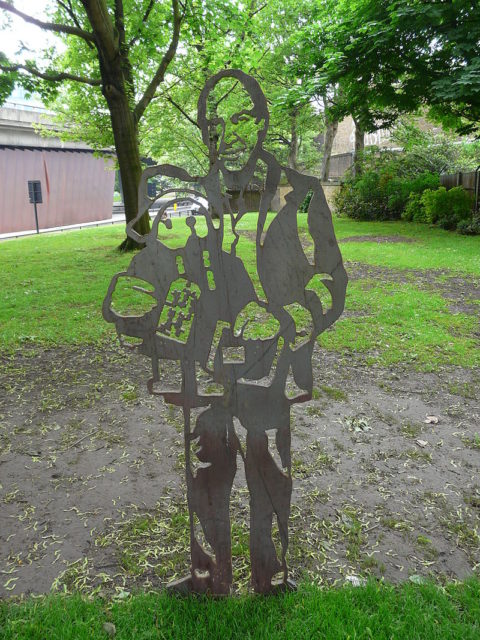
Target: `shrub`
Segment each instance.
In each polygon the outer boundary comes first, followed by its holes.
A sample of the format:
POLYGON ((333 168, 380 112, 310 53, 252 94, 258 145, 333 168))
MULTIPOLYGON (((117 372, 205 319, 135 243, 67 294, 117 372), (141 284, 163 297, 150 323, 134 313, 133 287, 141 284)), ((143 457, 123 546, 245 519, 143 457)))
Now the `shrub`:
POLYGON ((378 186, 379 174, 369 173, 361 179, 353 179, 347 180, 336 194, 334 198, 334 206, 337 213, 354 219, 363 220, 383 219, 384 204, 378 186))
POLYGON ((406 221, 424 223, 428 222, 425 211, 425 208, 422 202, 421 195, 420 193, 410 193, 405 209, 402 214, 402 219, 406 221))
POLYGON ((457 226, 457 231, 464 235, 480 235, 480 216, 477 216, 469 220, 465 219, 460 221, 457 226))
POLYGON ((411 178, 394 178, 386 185, 386 189, 388 196, 388 207, 391 213, 391 218, 400 218, 406 207, 411 194, 420 194, 427 189, 433 189, 439 186, 439 176, 435 174, 425 172, 411 178))
POLYGON ((445 229, 450 230, 456 229, 460 221, 469 219, 471 215, 472 199, 469 193, 459 186, 446 191, 445 187, 441 187, 434 191, 430 189, 425 190, 421 198, 421 202, 424 206, 426 221, 431 223, 435 223, 445 229))
POLYGON ((411 193, 420 194, 425 190, 439 187, 439 176, 426 172, 413 177, 399 177, 387 168, 378 171, 372 168, 366 171, 356 178, 351 178, 345 182, 341 189, 337 194, 334 201, 336 213, 360 220, 392 220, 401 218, 411 193))
POLYGON ((446 188, 442 186, 435 190, 429 189, 425 190, 421 198, 421 201, 424 207, 427 221, 431 223, 436 223, 440 217, 444 217, 448 215, 448 207, 447 192, 446 188))
POLYGON ((313 191, 311 190, 309 191, 308 191, 304 199, 300 205, 299 208, 299 212, 306 213, 308 212, 308 210, 311 200, 313 196, 313 191))
POLYGON ((450 189, 447 193, 453 214, 459 221, 462 220, 467 219, 471 216, 473 199, 472 195, 461 186, 458 186, 450 189))

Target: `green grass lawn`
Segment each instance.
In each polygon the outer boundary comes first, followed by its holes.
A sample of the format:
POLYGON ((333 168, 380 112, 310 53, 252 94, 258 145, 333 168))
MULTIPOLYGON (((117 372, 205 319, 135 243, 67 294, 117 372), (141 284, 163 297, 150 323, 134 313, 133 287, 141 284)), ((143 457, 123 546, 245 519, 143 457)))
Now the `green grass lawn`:
MULTIPOLYGON (((451 302, 435 292, 418 286, 414 274, 404 270, 436 270, 434 277, 462 276, 466 281, 480 278, 480 238, 464 237, 422 225, 399 223, 361 223, 345 219, 335 219, 338 239, 361 235, 400 235, 414 238, 413 243, 344 242, 340 245, 346 261, 396 270, 400 282, 386 282, 380 277, 356 279, 349 284, 346 307, 350 313, 320 338, 323 346, 347 354, 354 352, 362 354, 366 362, 379 364, 414 363, 419 369, 430 370, 446 365, 480 366, 480 352, 475 334, 478 329, 478 319, 472 314, 450 313, 451 302)), ((47 346, 103 342, 113 336, 112 328, 102 320, 101 304, 112 275, 126 268, 132 257, 115 251, 124 234, 122 225, 32 237, 0 243, 1 264, 0 283, 3 300, 0 309, 1 343, 3 350, 13 350, 25 343, 47 346)), ((243 235, 238 248, 251 274, 255 277, 254 241, 243 235)), ((175 220, 169 239, 171 246, 182 246, 187 236, 183 220, 175 220)), ((255 217, 251 213, 242 220, 243 231, 255 230, 255 217)), ((300 216, 300 228, 306 232, 306 215, 300 216)), ((259 322, 258 332, 264 330, 259 322)))
POLYGON ((480 236, 463 236, 426 225, 400 222, 359 222, 344 218, 336 218, 335 223, 336 234, 339 239, 359 235, 399 235, 411 238, 416 241, 410 244, 400 243, 385 243, 379 244, 374 242, 352 243, 341 245, 345 259, 398 269, 429 269, 450 271, 455 273, 472 274, 478 278, 480 274, 480 236))
POLYGON ((87 600, 77 596, 52 596, 19 604, 0 603, 0 637, 5 640, 85 640, 109 638, 104 623, 118 640, 185 639, 220 640, 237 639, 348 640, 448 640, 452 639, 475 640, 480 637, 480 582, 471 580, 463 584, 451 584, 444 588, 430 584, 418 585, 406 583, 399 587, 371 583, 363 587, 346 587, 338 589, 324 589, 302 585, 297 592, 277 597, 249 597, 219 600, 199 598, 180 599, 163 594, 144 594, 118 601, 87 600))

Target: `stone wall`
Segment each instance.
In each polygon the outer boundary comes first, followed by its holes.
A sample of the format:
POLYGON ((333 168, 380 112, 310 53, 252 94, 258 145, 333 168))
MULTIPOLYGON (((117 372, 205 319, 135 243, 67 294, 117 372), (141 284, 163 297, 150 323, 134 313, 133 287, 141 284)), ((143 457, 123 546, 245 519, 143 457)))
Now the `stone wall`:
POLYGON ((341 186, 341 182, 331 182, 327 183, 322 184, 323 189, 326 199, 331 211, 334 211, 333 202, 334 196, 339 190, 341 186))

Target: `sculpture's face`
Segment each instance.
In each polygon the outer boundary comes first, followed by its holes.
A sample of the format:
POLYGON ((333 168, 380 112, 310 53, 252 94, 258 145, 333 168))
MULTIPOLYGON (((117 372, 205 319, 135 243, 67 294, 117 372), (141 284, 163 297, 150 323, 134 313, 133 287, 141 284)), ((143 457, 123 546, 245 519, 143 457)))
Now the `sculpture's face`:
POLYGON ((245 165, 248 161, 258 143, 259 135, 262 130, 262 122, 256 124, 254 109, 246 109, 235 113, 224 120, 223 141, 220 145, 219 154, 225 166, 229 169, 238 169, 245 165))
POLYGON ((259 116, 259 112, 247 91, 237 82, 232 83, 232 79, 224 79, 216 84, 209 97, 207 114, 210 140, 216 144, 216 156, 221 159, 223 166, 230 170, 239 170, 246 164, 256 148, 260 146, 265 134, 265 120, 259 116), (221 100, 224 95, 229 97, 225 100, 221 100), (232 97, 229 94, 233 87, 232 97))

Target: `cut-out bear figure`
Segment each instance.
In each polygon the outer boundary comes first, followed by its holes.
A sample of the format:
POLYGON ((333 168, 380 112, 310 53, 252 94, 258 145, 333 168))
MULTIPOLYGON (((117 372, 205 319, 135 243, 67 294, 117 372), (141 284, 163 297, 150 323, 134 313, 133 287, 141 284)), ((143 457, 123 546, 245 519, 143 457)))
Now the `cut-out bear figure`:
POLYGON ((167 164, 144 170, 139 190, 139 217, 153 204, 146 191, 148 179, 159 174, 184 185, 165 191, 173 196, 158 212, 149 235, 141 238, 134 229, 135 220, 126 228, 130 236, 146 245, 132 260, 126 272, 114 276, 103 305, 104 319, 115 324, 119 335, 138 339, 137 349, 152 360, 152 375, 148 390, 183 408, 185 425, 186 480, 190 525, 192 567, 188 576, 174 585, 178 590, 229 594, 232 584, 230 497, 239 455, 243 460, 250 497, 250 554, 253 589, 264 594, 290 585, 286 561, 291 494, 290 405, 312 398, 312 353, 317 336, 336 321, 343 311, 347 281, 330 214, 319 180, 282 166, 263 147, 269 120, 266 98, 256 80, 239 70, 223 70, 208 80, 198 101, 198 122, 209 154, 210 168, 206 176, 191 176, 183 169, 167 164), (237 226, 245 211, 244 193, 259 169, 264 177, 255 233, 257 278, 251 277, 236 250, 241 237, 237 226), (121 277, 138 279, 136 290, 152 298, 151 310, 139 316, 120 315, 112 307, 112 296, 121 277), (185 198, 194 202, 199 215, 185 218, 190 234, 184 246, 172 249, 164 241, 172 222, 165 216, 166 208, 185 198), (212 95, 225 80, 237 83, 245 93, 248 105, 227 119, 219 115, 221 101, 215 102, 212 116, 212 95), (179 362, 182 380, 180 389, 158 388, 162 359, 179 362), (297 212, 309 192, 311 197, 307 215, 308 230, 314 253, 308 258, 300 240, 297 212), (268 338, 247 335, 249 311, 275 328, 268 338), (266 217, 281 181, 291 187, 279 212, 266 217), (208 373, 219 392, 201 393, 196 375, 196 368, 208 373), (252 150, 237 132, 237 127, 249 119, 256 136, 252 150), (295 306, 310 321, 308 330, 296 326, 292 310, 295 306), (271 533, 275 517, 282 547, 278 553, 271 533), (238 212, 232 213, 228 191, 238 192, 238 212), (207 235, 198 234, 197 219, 205 219, 207 235), (268 432, 274 433, 276 456, 269 447, 268 432), (328 295, 329 304, 321 304, 320 288, 328 295), (194 426, 191 422, 192 409, 198 414, 194 426), (293 383, 299 393, 286 393, 293 383))

